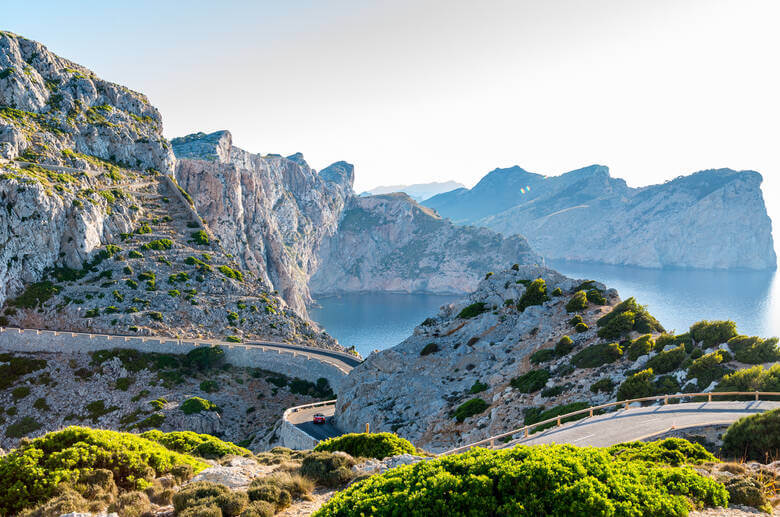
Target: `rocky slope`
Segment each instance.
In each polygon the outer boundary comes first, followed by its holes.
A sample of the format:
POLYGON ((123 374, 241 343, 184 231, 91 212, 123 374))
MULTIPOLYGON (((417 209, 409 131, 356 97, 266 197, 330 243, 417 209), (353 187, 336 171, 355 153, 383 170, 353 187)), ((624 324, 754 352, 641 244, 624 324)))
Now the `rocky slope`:
POLYGON ((418 292, 441 293, 463 293, 474 289, 484 272, 503 267, 514 262, 525 264, 541 263, 542 259, 531 250, 524 238, 517 236, 505 238, 489 229, 457 226, 415 202, 404 193, 365 197, 353 197, 349 199, 336 232, 324 241, 321 248, 321 265, 311 278, 309 285, 312 292, 323 294, 366 291, 418 292))
POLYGON ((324 237, 334 232, 346 198, 352 194, 353 166, 344 162, 336 163, 318 173, 309 167, 300 153, 286 158, 276 155, 263 156, 249 153, 232 145, 230 132, 221 131, 208 135, 200 133, 172 140, 177 159, 176 176, 180 184, 193 195, 196 208, 219 238, 223 247, 235 256, 242 266, 273 286, 290 305, 301 314, 306 314, 305 304, 311 301, 307 284, 309 275, 318 267, 318 247, 324 237))
POLYGON ((121 86, 101 80, 87 69, 53 54, 40 44, 7 32, 0 32, 0 159, 75 167, 76 171, 66 169, 46 170, 5 165, 0 173, 0 197, 5 208, 0 215, 0 304, 10 295, 20 292, 24 283, 37 280, 46 268, 59 264, 76 267, 103 242, 128 229, 130 223, 126 205, 121 204, 112 211, 106 211, 103 200, 93 192, 99 188, 125 181, 126 173, 118 165, 142 170, 153 169, 165 173, 173 172, 174 155, 162 135, 161 116, 144 96, 121 86), (90 200, 80 206, 73 205, 76 197, 90 200), (93 175, 84 174, 83 169, 96 171, 93 175))
POLYGON ((220 245, 192 207, 191 197, 171 180, 175 161, 170 145, 161 135, 161 117, 144 96, 96 77, 89 70, 56 56, 40 44, 4 32, 0 36, 0 145, 4 160, 0 165, 0 268, 0 325, 111 333, 223 338, 258 337, 336 347, 335 341, 295 313, 274 292, 266 278, 243 269, 220 245))
MULTIPOLYGON (((337 422, 344 430, 358 432, 368 421, 374 429, 394 432, 435 453, 564 413, 624 397, 711 390, 730 369, 746 367, 718 349, 734 352, 740 343, 724 344, 736 333, 731 326, 706 325, 696 333, 677 336, 662 333, 664 328, 631 298, 621 304, 617 292, 593 281, 576 281, 544 267, 522 266, 489 276, 481 282, 477 290, 459 302, 443 307, 441 313, 424 321, 409 338, 393 348, 374 353, 352 371, 340 387, 336 413, 337 422), (639 374, 648 367, 654 371, 639 374)), ((766 346, 776 350, 768 353, 777 359, 776 341, 766 346)))
POLYGON ((630 189, 623 180, 611 177, 607 167, 595 165, 553 177, 530 173, 519 168, 497 169, 487 175, 471 190, 461 189, 433 197, 423 203, 457 222, 482 225, 505 234, 519 233, 527 237, 532 247, 546 258, 586 261, 660 268, 669 266, 711 269, 775 269, 776 263, 771 228, 760 187, 763 178, 757 172, 723 169, 703 171, 658 185, 630 189))

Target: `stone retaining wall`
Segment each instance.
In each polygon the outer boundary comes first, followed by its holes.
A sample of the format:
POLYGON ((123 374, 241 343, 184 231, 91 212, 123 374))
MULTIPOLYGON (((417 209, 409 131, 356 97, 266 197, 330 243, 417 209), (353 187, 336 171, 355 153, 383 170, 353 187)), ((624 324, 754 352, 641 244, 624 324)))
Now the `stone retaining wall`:
POLYGON ((11 328, 0 327, 0 350, 18 352, 87 352, 115 348, 126 348, 146 352, 153 352, 173 354, 186 354, 198 346, 220 346, 225 352, 226 361, 238 367, 255 367, 315 382, 321 377, 327 378, 335 393, 347 373, 334 364, 312 356, 308 352, 291 351, 258 345, 230 344, 215 344, 193 340, 181 340, 170 338, 119 336, 11 328))

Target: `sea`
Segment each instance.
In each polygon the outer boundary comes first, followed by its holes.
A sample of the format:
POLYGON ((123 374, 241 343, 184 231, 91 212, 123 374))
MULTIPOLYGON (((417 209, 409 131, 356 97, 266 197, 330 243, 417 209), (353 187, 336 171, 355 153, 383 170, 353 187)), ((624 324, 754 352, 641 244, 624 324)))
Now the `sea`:
MULTIPOLYGON (((632 296, 642 304, 669 330, 684 332, 692 323, 705 319, 729 319, 735 321, 739 333, 765 337, 780 336, 780 273, 773 271, 720 271, 669 269, 654 269, 561 261, 548 261, 549 266, 570 277, 596 280, 617 289, 622 299, 632 296)), ((311 317, 344 346, 355 346, 360 354, 365 357, 372 351, 391 347, 401 342, 427 317, 437 313, 440 306, 456 300, 461 297, 421 294, 367 293, 325 297, 317 299, 319 306, 309 310, 311 317)))

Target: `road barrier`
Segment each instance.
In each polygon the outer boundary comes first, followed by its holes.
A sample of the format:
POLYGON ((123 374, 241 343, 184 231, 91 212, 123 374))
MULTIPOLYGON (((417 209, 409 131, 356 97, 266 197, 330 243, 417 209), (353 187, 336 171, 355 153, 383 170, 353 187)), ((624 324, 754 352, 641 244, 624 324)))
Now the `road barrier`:
POLYGON ((315 447, 319 440, 309 434, 305 431, 289 421, 289 416, 294 413, 302 410, 335 405, 337 400, 324 401, 297 406, 286 409, 283 414, 282 423, 279 429, 279 442, 281 446, 299 450, 310 449, 315 447))
POLYGON ((524 438, 528 438, 533 429, 553 423, 558 427, 563 425, 562 421, 568 418, 585 414, 592 418, 596 412, 607 408, 623 406, 627 411, 632 403, 652 402, 662 401, 664 405, 669 404, 669 400, 689 398, 706 398, 708 403, 715 397, 742 396, 753 397, 756 402, 762 397, 780 397, 780 392, 767 392, 751 391, 749 392, 715 392, 663 395, 638 398, 598 405, 561 415, 494 436, 440 453, 437 457, 460 453, 475 447, 482 446, 493 449, 496 445, 496 441, 519 434, 524 438))

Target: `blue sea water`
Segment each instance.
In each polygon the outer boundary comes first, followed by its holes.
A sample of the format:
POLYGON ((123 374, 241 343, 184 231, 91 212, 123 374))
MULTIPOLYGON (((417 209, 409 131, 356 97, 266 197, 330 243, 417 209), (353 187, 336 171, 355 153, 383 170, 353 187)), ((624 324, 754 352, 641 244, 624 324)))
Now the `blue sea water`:
MULTIPOLYGON (((548 265, 564 274, 575 278, 594 279, 618 290, 623 299, 633 296, 651 312, 668 330, 685 331, 692 323, 704 319, 730 319, 735 321, 740 333, 767 337, 780 335, 780 274, 773 272, 677 270, 663 270, 558 261, 549 261, 548 265)), ((373 349, 383 349, 396 345, 409 336, 415 327, 427 317, 437 313, 440 306, 455 300, 458 296, 376 293, 337 296, 318 299, 319 307, 310 310, 310 315, 345 346, 354 345, 365 358, 373 349)))

